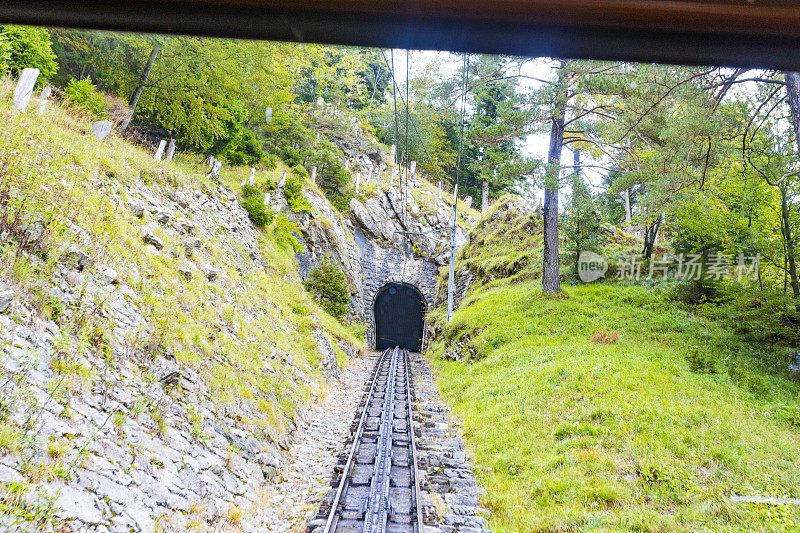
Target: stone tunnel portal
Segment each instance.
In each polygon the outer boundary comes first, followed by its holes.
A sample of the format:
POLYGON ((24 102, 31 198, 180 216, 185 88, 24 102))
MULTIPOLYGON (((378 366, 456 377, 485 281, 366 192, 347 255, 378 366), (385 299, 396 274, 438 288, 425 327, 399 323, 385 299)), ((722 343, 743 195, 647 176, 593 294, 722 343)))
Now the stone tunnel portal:
POLYGON ((426 306, 424 297, 417 288, 409 284, 393 282, 385 285, 377 292, 374 304, 375 330, 375 344, 377 350, 383 350, 396 346, 415 352, 421 351, 423 342, 425 310, 426 306))

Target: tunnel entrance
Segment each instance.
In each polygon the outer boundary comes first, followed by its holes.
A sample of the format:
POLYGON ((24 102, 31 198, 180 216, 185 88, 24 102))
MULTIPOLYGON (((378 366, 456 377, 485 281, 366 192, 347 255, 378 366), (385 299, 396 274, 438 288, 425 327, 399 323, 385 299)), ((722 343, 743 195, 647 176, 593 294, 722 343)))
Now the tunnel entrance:
POLYGON ((416 352, 421 351, 424 328, 425 302, 423 295, 413 286, 401 283, 389 283, 380 289, 375 298, 374 306, 375 328, 375 341, 377 350, 383 350, 396 346, 416 352))

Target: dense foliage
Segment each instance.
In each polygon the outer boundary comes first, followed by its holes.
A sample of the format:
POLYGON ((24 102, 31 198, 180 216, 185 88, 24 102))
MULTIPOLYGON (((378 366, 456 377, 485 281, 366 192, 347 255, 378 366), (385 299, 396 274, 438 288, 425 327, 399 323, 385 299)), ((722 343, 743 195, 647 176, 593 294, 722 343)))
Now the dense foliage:
POLYGON ((311 270, 304 284, 307 290, 316 297, 323 309, 334 317, 341 318, 347 313, 347 305, 350 301, 350 294, 347 284, 345 275, 339 266, 330 258, 327 257, 311 270))
POLYGON ((54 76, 57 68, 56 56, 53 51, 50 35, 46 29, 13 25, 0 26, 0 67, 4 67, 10 71, 12 75, 18 75, 23 68, 36 68, 40 70, 40 79, 36 82, 40 85, 54 76))
MULTIPOLYGON (((135 104, 133 126, 157 138, 176 138, 179 148, 218 157, 229 164, 271 169, 281 160, 292 170, 283 188, 291 209, 300 213, 312 208, 302 193, 314 168, 316 184, 337 208, 346 212, 354 193, 351 173, 345 167, 341 139, 374 131, 383 143, 396 145, 397 162, 404 166, 415 160, 420 173, 452 185, 458 175, 461 193, 479 199, 485 182, 493 199, 510 190, 527 194, 534 188, 546 188, 545 212, 561 218, 560 225, 546 215, 541 237, 548 243, 562 241, 560 252, 525 259, 542 263, 548 291, 558 291, 560 277, 573 280, 580 251, 602 251, 603 223, 623 226, 645 269, 667 255, 698 255, 704 266, 723 255, 731 269, 740 255, 760 258, 760 270, 739 284, 768 316, 780 317, 781 343, 796 339, 795 306, 775 294, 800 300, 797 227, 800 223, 797 133, 800 105, 788 97, 799 82, 790 73, 570 60, 535 60, 489 55, 454 56, 407 54, 409 80, 392 84, 391 70, 397 55, 377 50, 310 45, 32 28, 8 25, 0 30, 0 63, 13 75, 28 65, 41 69, 42 78, 62 87, 72 103, 100 116, 105 109, 97 89, 135 104), (523 146, 531 134, 550 135, 548 159, 529 155, 523 146), (579 146, 584 160, 566 164, 561 152, 574 153, 579 146), (569 202, 558 207, 560 196, 569 202)), ((704 299, 690 295, 698 287, 687 284, 687 293, 679 298, 690 304, 742 310, 738 296, 704 299)), ((258 201, 243 198, 254 220, 267 221, 258 201)))
POLYGON ((266 207, 264 201, 264 193, 260 188, 248 185, 244 185, 242 192, 243 199, 239 203, 248 213, 250 219, 256 227, 263 227, 271 224, 275 217, 275 213, 266 207))
POLYGON ((103 96, 96 91, 96 87, 89 79, 78 80, 72 79, 67 85, 64 90, 65 97, 68 99, 69 104, 75 107, 84 109, 99 117, 103 116, 106 110, 106 106, 103 96))

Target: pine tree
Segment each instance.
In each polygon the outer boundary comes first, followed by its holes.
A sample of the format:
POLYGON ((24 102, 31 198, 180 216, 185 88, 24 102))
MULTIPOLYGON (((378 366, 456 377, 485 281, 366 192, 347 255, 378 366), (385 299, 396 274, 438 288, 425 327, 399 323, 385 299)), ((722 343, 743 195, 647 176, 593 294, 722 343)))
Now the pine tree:
POLYGON ((601 243, 601 234, 602 230, 600 216, 593 197, 582 176, 580 169, 580 153, 578 147, 573 147, 575 170, 572 177, 572 189, 567 212, 564 218, 564 230, 568 249, 573 257, 573 266, 572 277, 577 280, 578 274, 579 260, 581 252, 588 251, 599 252, 601 243))
POLYGON ((488 183, 490 196, 495 197, 507 191, 514 191, 521 179, 532 170, 533 162, 521 154, 520 143, 532 130, 533 110, 527 103, 515 77, 509 73, 519 68, 519 60, 502 56, 478 55, 471 60, 469 75, 471 97, 474 113, 467 124, 466 154, 460 189, 476 198, 481 196, 484 182, 488 183))

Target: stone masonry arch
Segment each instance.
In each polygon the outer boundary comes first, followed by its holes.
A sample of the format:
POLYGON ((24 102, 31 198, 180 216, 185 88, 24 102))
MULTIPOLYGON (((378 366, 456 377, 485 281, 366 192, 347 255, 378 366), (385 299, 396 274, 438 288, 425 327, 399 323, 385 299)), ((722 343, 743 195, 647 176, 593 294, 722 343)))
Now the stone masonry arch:
MULTIPOLYGON (((367 323, 366 341, 369 347, 376 347, 374 305, 378 292, 387 284, 396 283, 409 285, 415 288, 424 298, 426 312, 434 307, 437 285, 438 266, 434 262, 406 253, 393 246, 381 246, 366 237, 358 228, 354 233, 355 240, 360 250, 363 282, 361 298, 364 317, 367 323)), ((425 340, 423 337, 423 350, 425 340)))

